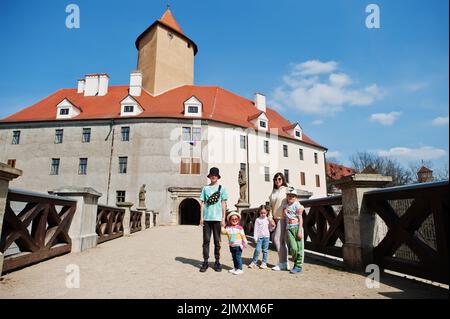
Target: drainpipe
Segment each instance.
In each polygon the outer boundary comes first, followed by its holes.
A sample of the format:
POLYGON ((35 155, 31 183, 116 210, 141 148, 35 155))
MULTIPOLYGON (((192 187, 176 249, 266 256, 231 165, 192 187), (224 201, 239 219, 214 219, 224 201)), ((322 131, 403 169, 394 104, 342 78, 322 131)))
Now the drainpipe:
POLYGON ((248 131, 247 129, 246 142, 246 157, 247 175, 247 196, 248 204, 250 204, 250 173, 249 154, 249 136, 248 131))
POLYGON ((110 185, 112 172, 112 162, 114 146, 114 138, 115 134, 114 121, 113 118, 110 123, 110 130, 106 138, 105 139, 106 142, 111 134, 112 134, 111 143, 110 153, 109 166, 108 176, 107 187, 107 205, 110 205, 109 202, 110 185))

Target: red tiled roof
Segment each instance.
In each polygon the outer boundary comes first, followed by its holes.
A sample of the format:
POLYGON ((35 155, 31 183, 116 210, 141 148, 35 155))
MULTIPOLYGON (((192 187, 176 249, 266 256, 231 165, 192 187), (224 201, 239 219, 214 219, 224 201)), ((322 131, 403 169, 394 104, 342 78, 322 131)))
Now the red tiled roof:
POLYGON ((247 120, 250 121, 251 121, 259 117, 261 117, 259 116, 265 112, 261 111, 257 113, 256 114, 249 116, 247 120))
POLYGON ((175 30, 184 35, 184 32, 176 21, 169 8, 166 11, 159 21, 169 27, 175 30))
POLYGON ((283 127, 284 130, 287 131, 294 129, 297 125, 299 123, 293 123, 293 124, 283 127))
POLYGON ((423 166, 419 169, 418 173, 429 173, 434 172, 428 168, 424 166, 423 166))
MULTIPOLYGON (((261 114, 252 101, 219 87, 213 86, 202 86, 186 85, 171 90, 157 96, 152 96, 143 89, 141 96, 133 97, 145 110, 135 118, 175 118, 184 119, 184 102, 194 96, 203 103, 203 113, 201 119, 226 123, 245 128, 254 128, 248 119, 256 113, 261 114)), ((56 121, 56 105, 66 97, 73 104, 81 108, 84 112, 73 118, 62 121, 105 119, 120 119, 120 102, 128 96, 129 86, 110 86, 105 96, 85 96, 81 93, 77 93, 77 89, 62 89, 47 97, 39 102, 16 113, 0 121, 0 123, 48 121, 56 121)), ((278 128, 278 135, 292 139, 294 139, 281 128, 291 125, 291 123, 273 110, 267 107, 266 112, 269 122, 269 129, 278 128)), ((324 148, 304 134, 301 140, 308 144, 324 148)))
POLYGON ((343 177, 352 175, 356 173, 352 168, 345 167, 345 166, 333 163, 327 163, 326 166, 326 173, 328 178, 335 181, 339 180, 343 177))

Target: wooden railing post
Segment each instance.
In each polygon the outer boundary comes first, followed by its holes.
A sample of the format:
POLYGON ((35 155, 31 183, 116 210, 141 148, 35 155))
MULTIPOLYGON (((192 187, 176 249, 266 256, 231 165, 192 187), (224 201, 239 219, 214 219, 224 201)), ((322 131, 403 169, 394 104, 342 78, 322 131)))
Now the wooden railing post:
POLYGON ((340 181, 336 182, 336 186, 342 189, 342 201, 344 217, 345 243, 343 247, 343 256, 344 262, 350 269, 357 270, 365 270, 365 266, 373 262, 373 249, 378 240, 377 235, 377 224, 381 221, 374 213, 367 208, 363 200, 365 192, 383 187, 392 181, 392 177, 375 174, 357 174, 342 178, 340 181))
MULTIPOLYGON (((9 184, 12 180, 22 175, 22 171, 11 167, 8 165, 0 163, 0 236, 1 236, 6 205, 7 198, 8 194, 9 184)), ((0 251, 0 276, 3 268, 3 262, 4 256, 0 251)))
POLYGON ((117 202, 116 205, 118 207, 123 208, 125 209, 125 213, 123 221, 124 236, 130 236, 131 232, 130 222, 131 214, 131 208, 134 204, 130 202, 117 202))
POLYGON ((97 243, 96 225, 98 200, 102 195, 102 194, 91 188, 64 187, 48 192, 51 194, 71 198, 77 200, 77 208, 69 231, 69 235, 72 241, 72 252, 80 252, 95 247, 97 243))

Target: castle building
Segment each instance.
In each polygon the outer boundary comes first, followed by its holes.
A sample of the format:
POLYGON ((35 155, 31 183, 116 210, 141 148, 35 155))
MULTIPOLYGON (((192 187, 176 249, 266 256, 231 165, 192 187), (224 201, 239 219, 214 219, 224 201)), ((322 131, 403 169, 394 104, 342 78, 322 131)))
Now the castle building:
POLYGON ((298 189, 311 194, 313 198, 326 196, 325 148, 308 137, 299 123, 292 123, 266 105, 266 97, 257 92, 252 100, 240 96, 217 86, 200 86, 194 84, 194 60, 199 47, 184 32, 168 9, 160 20, 155 22, 137 38, 138 69, 130 73, 128 85, 110 86, 108 74, 89 74, 79 81, 76 88, 61 89, 40 101, 0 121, 0 160, 23 170, 23 176, 11 183, 11 187, 41 192, 45 192, 68 186, 91 187, 103 194, 98 203, 114 206, 117 202, 125 201, 137 204, 140 186, 146 185, 146 207, 159 212, 161 225, 194 224, 199 220, 199 198, 201 187, 208 182, 206 177, 210 168, 215 166, 219 168, 222 176, 221 183, 227 188, 229 195, 228 206, 232 210, 239 199, 238 173, 242 170, 246 178, 247 200, 252 208, 266 203, 273 186, 272 177, 277 171, 287 175, 288 183, 298 189))

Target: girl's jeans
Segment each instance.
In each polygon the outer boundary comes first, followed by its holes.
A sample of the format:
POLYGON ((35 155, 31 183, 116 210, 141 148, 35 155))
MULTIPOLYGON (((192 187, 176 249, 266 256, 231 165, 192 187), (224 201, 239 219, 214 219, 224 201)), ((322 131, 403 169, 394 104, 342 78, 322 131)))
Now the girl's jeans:
POLYGON ((253 263, 256 264, 258 260, 259 255, 262 249, 263 254, 262 261, 265 265, 267 263, 267 259, 269 243, 269 237, 264 237, 262 238, 258 238, 257 244, 254 252, 253 259, 253 263))
POLYGON ((234 269, 237 269, 242 270, 242 249, 239 247, 230 247, 230 251, 232 255, 234 267, 234 269))

